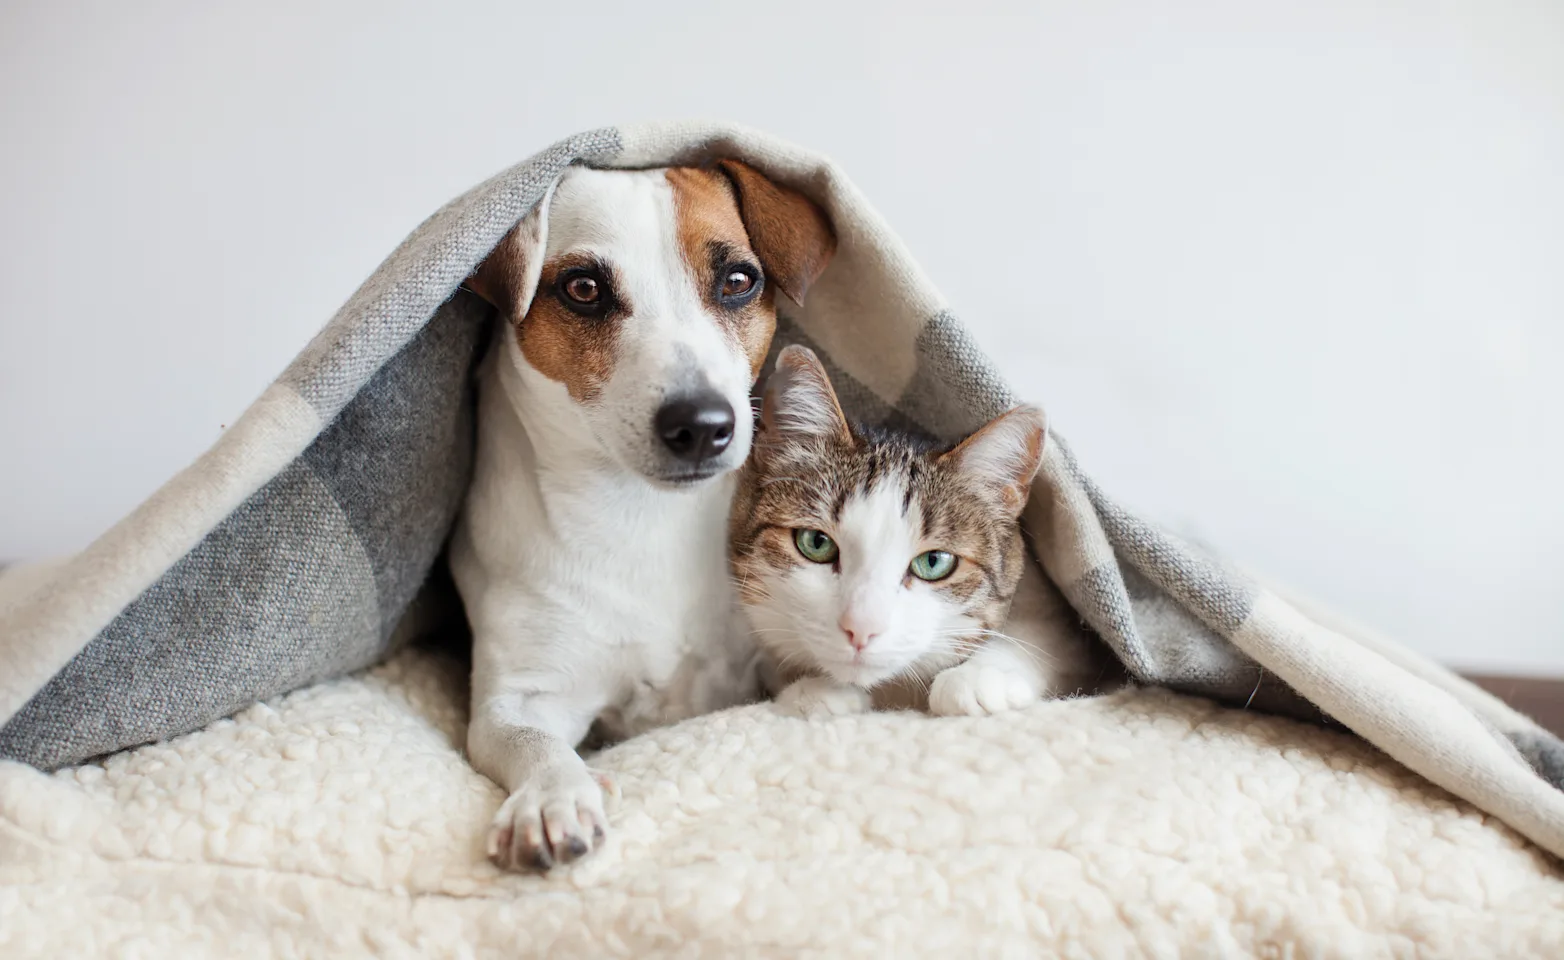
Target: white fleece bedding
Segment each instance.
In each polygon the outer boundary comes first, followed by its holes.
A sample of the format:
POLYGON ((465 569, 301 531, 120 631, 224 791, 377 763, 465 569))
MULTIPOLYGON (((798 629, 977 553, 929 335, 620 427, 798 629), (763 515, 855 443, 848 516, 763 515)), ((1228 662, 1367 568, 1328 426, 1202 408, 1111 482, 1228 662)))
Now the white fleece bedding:
POLYGON ((617 746, 593 762, 617 775, 623 797, 611 811, 613 838, 603 852, 557 878, 502 876, 482 857, 481 836, 502 793, 462 761, 464 686, 459 668, 436 654, 410 650, 366 674, 306 689, 186 736, 50 775, 0 762, 0 956, 699 956, 1292 956, 1564 957, 1564 882, 1558 865, 1500 823, 1435 788, 1351 737, 1151 689, 1041 705, 1011 716, 971 720, 884 713, 810 724, 761 705, 709 716, 617 746))

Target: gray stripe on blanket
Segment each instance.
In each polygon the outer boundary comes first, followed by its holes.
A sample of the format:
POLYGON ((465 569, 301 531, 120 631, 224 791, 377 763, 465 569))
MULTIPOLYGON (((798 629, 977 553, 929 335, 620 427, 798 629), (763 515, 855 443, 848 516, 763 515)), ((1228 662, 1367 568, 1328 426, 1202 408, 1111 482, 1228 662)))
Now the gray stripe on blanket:
POLYGON ((913 375, 894 405, 886 403, 855 377, 851 376, 789 317, 779 312, 778 325, 765 369, 769 373, 781 348, 798 343, 813 350, 823 363, 845 411, 853 420, 908 432, 934 442, 948 443, 957 441, 1016 404, 1012 393, 953 312, 940 311, 923 324, 916 341, 917 363, 913 375))
POLYGON ((1323 712, 1274 675, 1270 675, 1226 638, 1251 615, 1259 588, 1115 505, 1088 479, 1064 440, 1055 434, 1050 437, 1065 466, 1065 475, 1088 494, 1115 555, 1115 562, 1097 566, 1072 584, 1060 585, 1065 594, 1138 680, 1214 698, 1233 705, 1286 715, 1316 723, 1330 723, 1323 712))
POLYGON ((1222 635, 1230 635, 1250 617, 1258 594, 1255 588, 1211 561, 1185 550, 1172 539, 1147 523, 1122 512, 1116 515, 1103 511, 1104 526, 1116 551, 1179 602, 1189 607, 1222 635))
POLYGON ((1522 755, 1543 780, 1564 791, 1564 742, 1542 730, 1509 733, 1508 737, 1522 755))
POLYGON ((324 478, 368 555, 375 576, 381 621, 389 628, 406 608, 426 578, 454 521, 470 477, 475 419, 471 370, 486 338, 493 309, 473 294, 462 291, 442 306, 415 340, 365 386, 306 452, 305 459, 324 478))
POLYGON ((1139 638, 1132 606, 1118 567, 1116 563, 1096 567, 1071 583, 1058 585, 1070 604, 1110 647, 1136 680, 1155 683, 1159 672, 1139 638))
POLYGON ((328 419, 335 415, 390 355, 401 349, 512 226, 536 204, 546 189, 572 161, 607 161, 623 149, 617 129, 603 129, 574 136, 499 174, 445 205, 416 228, 362 285, 280 379, 290 384, 328 419))
POLYGON ((1171 537, 1125 510, 1105 495, 1085 473, 1064 440, 1054 435, 1055 446, 1063 456, 1070 474, 1086 492, 1097 512, 1103 529, 1116 552, 1179 602, 1191 608, 1222 635, 1230 635, 1251 615, 1259 593, 1258 588, 1241 575, 1225 568, 1187 548, 1171 537))
POLYGON ((867 386, 848 373, 791 318, 779 310, 777 328, 754 396, 763 395, 765 378, 774 367, 777 354, 785 347, 794 344, 804 346, 816 353, 825 368, 844 411, 855 422, 904 431, 931 441, 936 439, 935 435, 926 427, 885 402, 867 386))
POLYGON ((373 572, 354 532, 326 486, 309 466, 297 460, 218 526, 162 578, 136 599, 0 730, 0 755, 48 769, 200 726, 232 712, 266 693, 299 685, 367 661, 379 644, 380 624, 373 572))
POLYGON ((1206 696, 1234 706, 1285 715, 1315 723, 1330 723, 1325 714, 1278 678, 1267 672, 1130 566, 1111 563, 1097 567, 1073 583, 1060 586, 1068 601, 1139 682, 1164 686, 1183 692, 1206 696))
POLYGON ((420 334, 377 373, 299 459, 262 488, 126 609, 0 730, 0 756, 50 768, 200 727, 257 699, 369 665, 386 652, 396 622, 428 574, 466 489, 473 438, 470 372, 491 311, 476 298, 464 293, 442 307, 420 334))
POLYGON ((941 311, 924 323, 916 340, 917 364, 913 376, 896 404, 897 410, 922 425, 943 441, 952 442, 964 437, 1015 405, 1014 396, 967 330, 951 311, 941 311))

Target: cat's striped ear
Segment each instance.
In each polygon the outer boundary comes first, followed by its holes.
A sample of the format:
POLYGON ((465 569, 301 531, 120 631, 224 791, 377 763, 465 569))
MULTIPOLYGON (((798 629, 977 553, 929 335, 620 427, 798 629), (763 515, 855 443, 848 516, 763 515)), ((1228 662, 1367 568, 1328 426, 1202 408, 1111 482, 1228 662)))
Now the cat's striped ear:
POLYGON ((950 463, 965 474, 994 489, 1014 516, 1019 516, 1026 504, 1031 485, 1040 467, 1046 438, 1046 422, 1042 409, 1024 404, 1013 409, 990 422, 939 458, 943 462, 950 463))
POLYGON ((773 372, 768 380, 762 405, 761 424, 762 435, 766 442, 812 439, 829 440, 851 443, 851 432, 823 365, 812 351, 803 346, 791 345, 780 352, 773 372))

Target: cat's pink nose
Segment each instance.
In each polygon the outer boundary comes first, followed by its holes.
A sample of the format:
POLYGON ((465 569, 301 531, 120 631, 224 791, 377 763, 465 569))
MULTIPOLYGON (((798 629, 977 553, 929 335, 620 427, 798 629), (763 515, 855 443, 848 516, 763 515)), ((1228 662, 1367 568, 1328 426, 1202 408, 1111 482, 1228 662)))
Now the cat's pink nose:
POLYGON ((864 650, 877 634, 868 634, 856 632, 853 630, 844 628, 844 632, 850 645, 856 650, 860 651, 864 650))
POLYGON ((839 622, 839 626, 844 633, 849 644, 856 650, 861 652, 878 636, 881 631, 880 625, 868 623, 862 620, 844 615, 839 622))

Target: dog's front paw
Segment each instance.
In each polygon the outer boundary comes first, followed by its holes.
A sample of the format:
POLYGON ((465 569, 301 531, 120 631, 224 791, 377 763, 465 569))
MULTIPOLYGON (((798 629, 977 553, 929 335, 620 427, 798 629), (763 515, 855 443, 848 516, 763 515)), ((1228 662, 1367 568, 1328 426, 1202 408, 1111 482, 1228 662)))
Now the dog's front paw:
POLYGON ((568 864, 601 847, 606 837, 606 817, 603 806, 603 786, 613 787, 603 776, 594 774, 579 762, 539 772, 504 801, 491 823, 487 845, 488 856, 500 869, 547 871, 557 864, 568 864))
POLYGON ((929 712, 941 716, 984 716, 1025 707, 1039 700, 1041 693, 1026 677, 983 663, 969 661, 939 673, 932 682, 929 693, 929 712))
POLYGON ((807 719, 818 719, 862 713, 871 709, 871 698, 868 692, 855 686, 844 685, 823 678, 807 677, 796 681, 783 690, 776 700, 780 705, 792 712, 807 719))

